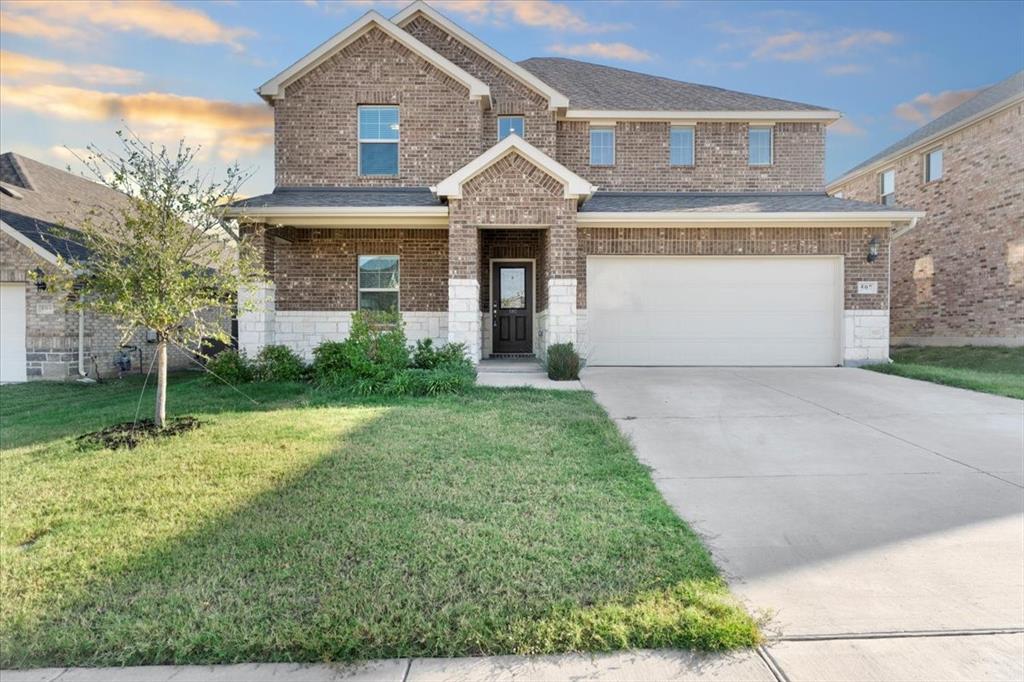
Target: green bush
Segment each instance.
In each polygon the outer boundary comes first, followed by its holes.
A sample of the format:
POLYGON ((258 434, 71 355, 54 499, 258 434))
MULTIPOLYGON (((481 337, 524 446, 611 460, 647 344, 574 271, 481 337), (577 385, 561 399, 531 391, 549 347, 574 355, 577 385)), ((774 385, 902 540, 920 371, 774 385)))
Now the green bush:
POLYGON ((467 354, 465 345, 461 343, 448 343, 438 347, 434 346, 432 339, 426 338, 417 342, 412 354, 412 367, 429 370, 444 366, 459 366, 472 367, 472 363, 467 354))
POLYGON ((550 379, 555 380, 578 380, 582 362, 579 355, 571 342, 553 344, 547 347, 547 372, 550 379))
POLYGON ((336 386, 344 383, 350 376, 350 368, 346 346, 347 342, 341 341, 324 341, 313 350, 314 359, 310 369, 313 380, 320 385, 336 386))
POLYGON ((345 344, 345 355, 351 371, 358 378, 386 382, 396 373, 409 367, 410 359, 404 328, 404 324, 399 313, 392 311, 358 311, 352 314, 349 336, 345 344))
POLYGON ((277 381, 300 381, 305 378, 306 367, 301 357, 285 345, 269 345, 262 348, 257 356, 255 364, 255 375, 257 380, 270 382, 277 381))
POLYGON ((231 349, 226 349, 211 358, 206 363, 206 368, 208 372, 205 377, 208 382, 215 383, 227 382, 231 385, 250 382, 256 378, 253 364, 244 353, 231 349))
POLYGON ((453 393, 462 393, 472 387, 475 382, 476 375, 471 366, 443 365, 432 369, 410 368, 397 373, 385 384, 381 388, 381 392, 391 395, 416 396, 430 396, 453 393))

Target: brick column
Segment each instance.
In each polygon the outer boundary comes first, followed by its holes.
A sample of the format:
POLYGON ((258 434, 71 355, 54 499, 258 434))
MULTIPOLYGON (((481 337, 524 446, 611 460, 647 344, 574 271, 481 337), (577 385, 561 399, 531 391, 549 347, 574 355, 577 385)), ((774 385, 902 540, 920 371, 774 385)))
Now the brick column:
POLYGON ((575 200, 565 200, 565 206, 555 214, 555 218, 546 233, 546 265, 547 309, 543 319, 542 336, 539 351, 542 357, 546 354, 547 346, 556 343, 572 343, 577 346, 577 247, 578 243, 575 200))
POLYGON ((462 212, 462 201, 454 198, 450 202, 448 292, 448 338, 450 342, 465 344, 469 356, 475 364, 480 361, 482 349, 479 272, 479 233, 475 226, 468 225, 462 212))

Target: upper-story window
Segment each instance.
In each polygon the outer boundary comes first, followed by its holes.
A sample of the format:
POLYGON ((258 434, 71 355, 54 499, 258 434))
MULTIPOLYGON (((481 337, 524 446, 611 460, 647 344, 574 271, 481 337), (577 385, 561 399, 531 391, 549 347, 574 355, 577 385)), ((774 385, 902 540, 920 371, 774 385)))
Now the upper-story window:
POLYGON ((694 128, 690 126, 672 126, 670 130, 670 165, 675 166, 690 166, 694 165, 694 128))
POLYGON ((925 181, 928 182, 941 179, 943 175, 943 151, 941 148, 933 150, 925 155, 925 181))
POLYGON ((880 173, 880 200, 883 205, 893 205, 895 202, 895 190, 896 178, 894 169, 890 169, 880 173))
POLYGON ((773 161, 773 128, 769 126, 750 126, 748 135, 749 147, 749 165, 756 166, 764 166, 771 165, 773 161))
POLYGON ((525 124, 523 116, 499 116, 497 120, 498 130, 498 141, 500 141, 510 134, 515 134, 524 139, 525 124))
POLYGON ((358 106, 359 174, 363 176, 398 176, 399 109, 397 106, 373 106, 358 106))
POLYGON ((614 128, 590 128, 590 165, 608 166, 614 165, 615 159, 615 132, 614 128))

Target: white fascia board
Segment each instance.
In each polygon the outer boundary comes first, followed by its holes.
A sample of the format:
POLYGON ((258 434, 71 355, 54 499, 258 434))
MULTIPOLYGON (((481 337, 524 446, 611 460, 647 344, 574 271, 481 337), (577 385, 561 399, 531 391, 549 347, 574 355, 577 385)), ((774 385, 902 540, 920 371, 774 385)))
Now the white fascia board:
POLYGON ((524 84, 547 98, 549 111, 569 107, 569 99, 536 76, 492 48, 456 24, 421 0, 417 0, 392 17, 391 21, 399 27, 403 27, 414 18, 417 13, 422 13, 431 21, 524 84))
POLYGON ((312 207, 308 206, 292 207, 257 207, 235 207, 227 209, 224 215, 228 217, 248 219, 252 216, 280 217, 285 216, 359 217, 380 216, 398 216, 427 218, 448 215, 448 206, 383 206, 379 207, 363 206, 334 206, 312 207))
POLYGON ((1002 102, 971 117, 955 125, 933 134, 909 147, 899 150, 876 161, 870 165, 853 172, 849 172, 826 185, 826 191, 830 192, 839 189, 840 185, 852 179, 871 172, 878 172, 884 166, 888 166, 897 159, 920 151, 924 148, 933 145, 941 139, 964 129, 984 119, 999 113, 1004 110, 1024 102, 1024 95, 1020 95, 1007 101, 1002 102))
POLYGON ((801 212, 693 212, 582 212, 577 215, 577 224, 675 224, 756 223, 819 224, 900 223, 915 223, 926 214, 919 211, 801 212))
POLYGON ((833 122, 841 117, 840 112, 823 110, 773 111, 697 111, 663 110, 642 111, 634 110, 597 110, 569 109, 561 116, 565 120, 578 120, 589 121, 593 123, 603 121, 659 121, 678 122, 682 124, 700 121, 776 122, 804 121, 833 122))
POLYGON ((58 260, 57 256, 9 225, 4 221, 0 221, 0 231, 7 235, 30 250, 39 257, 54 265, 58 265, 58 260))
POLYGON ((597 191, 596 187, 514 133, 509 135, 432 188, 432 192, 438 196, 458 199, 462 197, 462 185, 469 180, 508 154, 517 152, 542 170, 562 183, 564 187, 564 195, 566 199, 588 197, 597 191))
POLYGON ((377 27, 443 72, 468 88, 470 99, 491 100, 489 87, 405 31, 396 26, 376 11, 371 10, 283 71, 259 87, 256 91, 266 99, 279 99, 284 97, 287 84, 311 70, 361 35, 372 27, 377 27))

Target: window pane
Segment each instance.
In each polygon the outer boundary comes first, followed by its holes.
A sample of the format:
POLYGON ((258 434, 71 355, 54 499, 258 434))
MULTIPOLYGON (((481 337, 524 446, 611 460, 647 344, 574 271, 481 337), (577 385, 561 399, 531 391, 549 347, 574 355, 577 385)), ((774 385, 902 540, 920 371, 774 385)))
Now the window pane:
POLYGON ((358 108, 359 120, 359 139, 364 140, 399 140, 399 116, 398 107, 392 106, 362 106, 358 108))
POLYGON ((759 128, 751 127, 749 130, 749 165, 771 165, 771 142, 772 130, 769 128, 759 128))
POLYGON ((502 268, 500 275, 500 307, 504 309, 522 309, 526 308, 525 273, 525 268, 502 268))
POLYGON ((398 175, 398 143, 360 143, 360 174, 365 176, 374 175, 398 175))
POLYGON ((514 133, 520 137, 524 137, 524 118, 520 116, 503 116, 498 118, 498 140, 503 139, 511 133, 514 133))
POLYGON ((693 165, 694 161, 694 150, 693 146, 694 140, 694 132, 692 128, 672 128, 670 135, 670 165, 693 165))
POLYGON ((601 130, 599 129, 590 131, 590 165, 612 165, 614 162, 614 131, 610 130, 601 130))
POLYGON ((361 291, 359 295, 359 308, 365 310, 385 311, 387 310, 394 311, 398 309, 398 291, 361 291))
POLYGON ((881 177, 881 194, 884 196, 893 193, 895 189, 895 171, 893 170, 884 171, 881 177))
POLYGON ((392 288, 397 289, 399 285, 399 260, 397 256, 359 256, 359 288, 392 288))
POLYGON ((943 161, 942 150, 936 150, 928 154, 927 169, 927 180, 936 180, 941 178, 943 173, 943 161))

